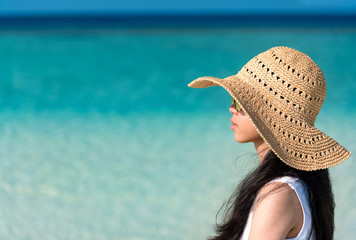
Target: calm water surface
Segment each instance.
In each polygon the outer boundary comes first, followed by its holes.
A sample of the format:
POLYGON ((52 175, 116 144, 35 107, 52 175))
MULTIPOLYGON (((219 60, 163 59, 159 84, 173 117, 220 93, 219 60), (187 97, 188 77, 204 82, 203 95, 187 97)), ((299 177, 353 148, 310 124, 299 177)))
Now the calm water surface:
MULTIPOLYGON (((0 239, 94 239, 148 240, 153 239, 204 239, 212 233, 216 213, 242 177, 259 163, 252 144, 237 144, 230 129, 229 96, 223 88, 191 89, 186 85, 198 76, 225 77, 236 73, 249 59, 273 46, 286 45, 305 52, 317 62, 324 72, 327 82, 327 96, 316 123, 317 127, 355 153, 355 133, 356 107, 354 103, 356 88, 356 44, 356 29, 249 28, 178 29, 103 29, 94 30, 42 31, 2 31, 0 35, 0 112, 0 201, 3 207, 0 212, 0 239)), ((343 163, 331 169, 336 205, 336 239, 353 239, 356 235, 356 193, 356 165, 353 155, 343 163)))

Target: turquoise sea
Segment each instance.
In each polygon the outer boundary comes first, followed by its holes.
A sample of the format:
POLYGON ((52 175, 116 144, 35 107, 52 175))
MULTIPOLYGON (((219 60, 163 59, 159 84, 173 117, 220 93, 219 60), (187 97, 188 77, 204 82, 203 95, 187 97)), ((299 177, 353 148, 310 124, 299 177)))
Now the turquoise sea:
POLYGON ((240 144, 235 142, 230 128, 229 95, 223 88, 193 89, 186 87, 189 82, 200 76, 226 77, 236 73, 249 59, 273 46, 282 45, 293 47, 309 55, 323 69, 327 84, 327 96, 315 125, 351 151, 353 155, 340 165, 330 168, 336 204, 336 240, 347 240, 356 238, 356 160, 355 129, 356 115, 356 26, 301 26, 290 28, 286 26, 259 26, 179 27, 131 26, 117 27, 103 24, 94 28, 89 26, 50 28, 35 27, 27 28, 0 28, 0 225, 0 239, 35 240, 66 239, 101 240, 105 239, 132 240, 150 240, 163 239, 180 240, 205 239, 212 234, 217 212, 242 177, 258 163, 253 144, 240 144))

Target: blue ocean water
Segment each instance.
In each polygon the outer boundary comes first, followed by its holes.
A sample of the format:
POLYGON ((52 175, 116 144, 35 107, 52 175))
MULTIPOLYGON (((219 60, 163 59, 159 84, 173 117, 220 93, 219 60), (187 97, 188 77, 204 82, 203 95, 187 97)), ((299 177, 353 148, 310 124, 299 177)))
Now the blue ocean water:
MULTIPOLYGON (((242 177, 259 163, 252 144, 237 144, 230 130, 229 96, 223 88, 189 89, 186 84, 200 76, 225 77, 236 73, 250 58, 273 46, 286 45, 307 53, 323 69, 327 82, 327 96, 315 125, 355 154, 355 111, 356 73, 356 28, 302 28, 271 27, 181 28, 107 28, 103 27, 94 29, 28 30, 4 29, 0 35, 0 110, 0 200, 2 207, 0 211, 0 239, 112 239, 135 240, 162 239, 203 239, 212 234, 216 213, 242 177)), ((354 205, 356 184, 354 155, 343 163, 331 169, 336 205, 336 239, 351 239, 356 236, 356 209, 354 205)))

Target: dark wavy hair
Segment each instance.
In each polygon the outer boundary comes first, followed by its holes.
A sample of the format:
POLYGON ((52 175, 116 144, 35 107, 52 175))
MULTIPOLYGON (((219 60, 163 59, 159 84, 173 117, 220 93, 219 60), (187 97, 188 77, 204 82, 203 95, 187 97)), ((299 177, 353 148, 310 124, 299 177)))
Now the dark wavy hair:
POLYGON ((223 208, 225 209, 222 222, 216 224, 216 236, 209 238, 209 240, 240 240, 251 208, 259 190, 268 182, 278 177, 287 176, 296 177, 304 181, 308 190, 312 219, 312 227, 315 233, 316 240, 332 240, 334 231, 334 212, 335 204, 328 169, 312 171, 304 171, 295 169, 282 162, 270 149, 261 164, 254 170, 247 175, 237 187, 235 191, 227 202, 219 210, 217 217, 223 208))

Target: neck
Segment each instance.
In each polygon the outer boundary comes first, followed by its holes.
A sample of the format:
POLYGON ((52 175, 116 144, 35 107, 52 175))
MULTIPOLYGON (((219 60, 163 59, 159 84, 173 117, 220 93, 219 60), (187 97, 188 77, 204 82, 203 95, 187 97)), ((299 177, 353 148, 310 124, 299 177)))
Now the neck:
POLYGON ((265 141, 264 142, 262 138, 259 140, 254 142, 255 147, 258 154, 258 156, 260 160, 260 162, 262 162, 265 156, 268 152, 269 147, 265 141))

